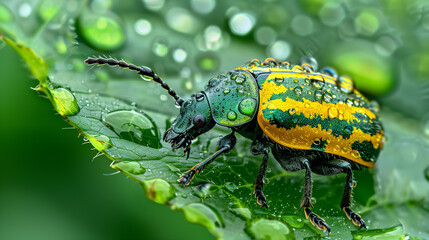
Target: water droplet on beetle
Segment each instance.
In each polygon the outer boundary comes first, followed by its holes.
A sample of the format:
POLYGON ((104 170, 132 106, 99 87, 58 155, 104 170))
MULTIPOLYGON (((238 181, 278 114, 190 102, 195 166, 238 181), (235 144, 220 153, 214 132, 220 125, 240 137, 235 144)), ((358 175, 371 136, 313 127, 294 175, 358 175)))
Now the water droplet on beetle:
POLYGON ((328 113, 330 118, 336 118, 338 115, 338 109, 336 107, 332 107, 328 109, 328 113))
POLYGON ((302 72, 303 70, 301 66, 297 65, 295 65, 292 69, 292 71, 297 72, 302 72))
POLYGON ((328 103, 329 103, 331 102, 333 97, 332 94, 328 93, 330 92, 325 92, 323 96, 323 100, 328 103))
POLYGON ((244 81, 245 83, 246 77, 244 74, 239 74, 235 79, 236 83, 238 84, 242 84, 244 81))
POLYGON ((326 67, 327 68, 322 68, 324 69, 320 70, 320 73, 330 76, 336 79, 338 78, 338 75, 336 71, 332 68, 326 67))
POLYGON ((315 95, 315 100, 321 102, 323 95, 322 91, 321 90, 317 90, 316 89, 315 93, 314 97, 315 95))
POLYGON ((354 105, 358 107, 359 105, 360 107, 360 103, 359 99, 355 99, 354 101, 354 105))
POLYGON ((351 153, 354 158, 360 158, 361 157, 360 152, 356 150, 352 150, 352 153, 351 153))
POLYGON ((290 108, 288 112, 290 112, 288 113, 292 115, 295 114, 296 111, 295 108, 290 108))
POLYGON ((209 81, 208 85, 209 87, 213 87, 217 85, 219 83, 219 79, 217 78, 211 78, 209 81))
POLYGON ((223 92, 225 95, 229 93, 230 91, 230 89, 229 88, 225 88, 223 92))
POLYGON ((380 109, 380 107, 377 101, 373 100, 370 102, 370 103, 369 107, 371 111, 373 111, 375 113, 379 113, 380 109))
POLYGON ((350 135, 352 133, 353 129, 353 127, 352 127, 348 125, 349 126, 346 126, 343 130, 343 132, 347 134, 348 135, 350 135))
POLYGON ((252 98, 248 98, 241 101, 238 108, 240 112, 241 113, 248 116, 253 116, 254 112, 256 108, 256 100, 252 98))
POLYGON ((300 59, 299 64, 305 69, 307 68, 304 66, 308 66, 310 68, 311 72, 316 71, 317 71, 318 65, 318 64, 315 58, 308 56, 304 56, 300 59))
POLYGON ((354 106, 353 105, 353 100, 349 98, 347 99, 346 100, 346 104, 350 107, 354 106))
POLYGON ((315 89, 319 89, 323 88, 324 84, 324 81, 322 81, 315 79, 311 79, 312 85, 315 89))
POLYGON ((301 95, 303 89, 302 88, 298 86, 299 87, 295 87, 294 90, 295 94, 299 96, 301 95))
POLYGON ((352 92, 354 88, 354 83, 350 76, 342 75, 344 76, 340 76, 337 80, 337 85, 340 89, 342 92, 346 93, 350 93, 352 92))
POLYGON ((237 118, 237 114, 233 111, 229 111, 227 115, 227 118, 232 121, 233 121, 237 118))

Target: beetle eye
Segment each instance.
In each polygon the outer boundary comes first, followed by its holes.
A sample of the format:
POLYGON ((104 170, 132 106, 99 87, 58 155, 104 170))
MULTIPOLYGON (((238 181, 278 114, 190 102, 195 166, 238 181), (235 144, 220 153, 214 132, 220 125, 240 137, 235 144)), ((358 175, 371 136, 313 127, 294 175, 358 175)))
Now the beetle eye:
POLYGON ((205 117, 202 115, 196 115, 193 121, 195 127, 201 128, 202 127, 205 125, 206 121, 205 117))

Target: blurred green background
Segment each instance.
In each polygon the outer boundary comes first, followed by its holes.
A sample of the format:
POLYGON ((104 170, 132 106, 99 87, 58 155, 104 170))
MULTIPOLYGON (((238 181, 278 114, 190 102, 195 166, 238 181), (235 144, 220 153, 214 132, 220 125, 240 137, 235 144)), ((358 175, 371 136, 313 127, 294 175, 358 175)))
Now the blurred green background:
MULTIPOLYGON (((296 62, 304 55, 314 56, 322 67, 327 65, 335 67, 340 74, 347 74, 353 77, 359 90, 379 102, 382 109, 388 109, 390 120, 401 119, 403 136, 387 133, 389 147, 398 151, 382 153, 385 157, 401 157, 405 161, 396 165, 386 161, 377 163, 376 170, 385 169, 387 173, 375 180, 379 189, 384 188, 392 175, 399 191, 390 195, 382 191, 376 191, 388 202, 427 201, 427 181, 429 177, 428 145, 429 125, 429 3, 425 0, 358 0, 254 1, 222 1, 208 0, 174 1, 162 0, 122 1, 104 0, 82 1, 12 1, 0 0, 0 28, 5 35, 10 34, 29 44, 46 58, 51 68, 56 68, 55 57, 75 58, 76 42, 90 56, 104 55, 127 59, 134 63, 152 66, 164 79, 179 79, 174 84, 184 96, 202 88, 208 78, 227 71, 253 58, 263 59, 269 57, 296 62), (406 180, 412 176, 401 175, 401 168, 407 168, 407 159, 413 164, 426 167, 418 168, 416 182, 406 180), (59 8, 64 7, 67 17, 57 14, 59 8), (55 54, 46 48, 46 43, 54 45, 55 54), (416 138, 408 132, 421 133, 416 138)), ((29 88, 38 85, 16 53, 4 44, 0 44, 0 88, 2 173, 0 177, 0 239, 109 239, 130 238, 155 239, 214 238, 202 227, 186 223, 181 213, 147 200, 139 184, 121 174, 116 174, 105 157, 91 159, 96 153, 89 144, 85 145, 54 110, 44 97, 29 88)), ((161 106, 170 106, 171 102, 166 95, 160 95, 161 106)), ((102 79, 107 77, 100 71, 96 78, 102 79)), ((73 66, 81 70, 80 62, 73 66)))

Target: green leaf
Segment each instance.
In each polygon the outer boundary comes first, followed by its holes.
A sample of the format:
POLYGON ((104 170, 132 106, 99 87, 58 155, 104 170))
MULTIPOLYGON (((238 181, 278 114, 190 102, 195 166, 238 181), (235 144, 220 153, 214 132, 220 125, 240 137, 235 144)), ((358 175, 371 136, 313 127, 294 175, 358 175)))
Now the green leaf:
POLYGON ((47 72, 47 67, 44 61, 31 49, 27 47, 20 43, 17 43, 8 38, 3 36, 0 31, 0 40, 4 41, 7 44, 17 52, 21 57, 27 65, 34 76, 38 81, 39 79, 40 84, 44 85, 46 84, 47 72))
MULTIPOLYGON (((317 239, 326 237, 325 233, 312 226, 299 209, 302 187, 304 180, 302 172, 291 173, 283 171, 275 160, 271 160, 265 182, 264 192, 268 200, 269 209, 260 209, 253 195, 253 183, 258 171, 261 158, 250 155, 250 141, 239 136, 236 149, 223 157, 219 157, 200 174, 196 176, 188 187, 184 188, 177 182, 179 176, 215 151, 219 136, 229 133, 223 128, 216 128, 193 142, 191 155, 188 160, 161 140, 161 135, 171 123, 171 118, 179 113, 166 92, 153 82, 144 81, 134 74, 117 68, 97 67, 91 69, 82 63, 87 56, 99 55, 84 44, 74 45, 73 32, 58 33, 61 46, 73 46, 73 52, 66 56, 70 51, 49 42, 53 38, 42 38, 52 33, 43 26, 38 32, 43 44, 30 48, 4 37, 0 38, 21 55, 40 85, 37 89, 46 94, 59 114, 74 127, 99 151, 113 161, 112 167, 141 184, 148 198, 182 212, 189 222, 203 225, 218 239, 317 239), (36 55, 35 51, 44 53, 42 58, 36 55), (51 62, 56 64, 46 64, 45 60, 51 62)), ((372 237, 391 239, 428 238, 429 232, 425 224, 429 218, 428 202, 429 188, 423 172, 429 164, 422 156, 428 156, 427 140, 414 120, 406 118, 387 108, 383 108, 381 113, 389 140, 387 142, 374 171, 355 171, 357 186, 354 190, 354 210, 361 214, 371 229, 365 232, 359 231, 338 207, 345 180, 343 175, 329 177, 314 175, 314 212, 323 217, 332 228, 331 239, 366 239, 372 237)), ((204 79, 214 76, 218 73, 213 71, 222 63, 233 69, 237 64, 236 59, 241 63, 265 52, 253 44, 232 39, 229 48, 220 50, 218 55, 200 53, 187 44, 190 53, 200 60, 194 67, 199 67, 204 79), (247 50, 254 48, 259 49, 252 53, 247 50)), ((183 96, 201 90, 205 82, 183 80, 179 73, 184 66, 155 54, 142 58, 135 49, 124 48, 116 56, 132 59, 134 64, 146 64, 154 68, 160 76, 183 96)), ((93 39, 86 43, 96 49, 118 49, 123 39, 138 46, 142 37, 130 34, 114 41, 111 47, 105 38, 100 44, 93 39)), ((77 19, 76 14, 65 12, 63 21, 58 15, 49 15, 47 24, 58 24, 77 19)), ((175 41, 185 44, 190 41, 188 37, 178 33, 175 41)), ((78 33, 88 38, 94 38, 93 32, 80 29, 78 33)), ((108 22, 116 26, 114 30, 118 33, 119 20, 112 17, 108 22)), ((152 46, 144 46, 141 52, 152 53, 152 46)), ((80 23, 79 28, 94 27, 98 25, 80 23)), ((129 26, 134 24, 134 17, 124 19, 129 26)), ((164 54, 167 49, 160 41, 153 46, 161 46, 164 54)), ((166 26, 159 25, 156 31, 168 31, 166 26)), ((153 38, 144 42, 157 41, 153 38)))

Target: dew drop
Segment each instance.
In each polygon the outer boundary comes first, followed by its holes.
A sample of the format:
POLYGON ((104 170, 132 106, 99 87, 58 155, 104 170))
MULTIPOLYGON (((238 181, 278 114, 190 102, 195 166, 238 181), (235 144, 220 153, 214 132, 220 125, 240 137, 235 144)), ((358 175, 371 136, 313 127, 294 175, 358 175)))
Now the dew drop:
POLYGON ((349 98, 347 99, 346 100, 346 104, 350 107, 354 106, 353 105, 353 100, 349 98))
POLYGON ((164 5, 165 4, 165 0, 143 0, 144 5, 145 3, 146 8, 152 11, 157 11, 161 9, 164 5))
POLYGON ((324 81, 322 81, 315 79, 311 79, 312 85, 315 89, 319 89, 323 88, 324 84, 325 84, 324 81))
POLYGON ((352 133, 353 129, 353 126, 352 128, 349 124, 348 126, 346 126, 343 130, 344 133, 348 135, 350 135, 352 133))
POLYGON ((272 28, 267 26, 262 26, 264 27, 261 27, 255 31, 255 39, 258 43, 262 45, 266 45, 270 44, 276 40, 277 35, 276 31, 272 28))
POLYGON ((360 151, 354 150, 353 149, 351 153, 354 158, 360 158, 361 156, 359 152, 360 151))
POLYGON ((314 24, 311 18, 305 15, 297 15, 292 19, 291 26, 293 31, 297 34, 301 36, 307 36, 313 33, 314 29, 314 24))
POLYGON ((359 99, 356 99, 352 102, 354 102, 354 105, 358 107, 359 105, 360 107, 360 103, 359 99))
POLYGON ((113 146, 110 138, 104 135, 87 135, 87 138, 91 143, 98 151, 102 152, 109 148, 113 146))
POLYGON ((333 97, 331 93, 327 92, 325 92, 323 96, 323 100, 328 103, 330 103, 332 101, 333 97))
POLYGON ((256 108, 256 100, 252 98, 247 98, 243 100, 242 100, 239 105, 239 109, 240 113, 241 113, 248 116, 253 116, 254 112, 256 108))
POLYGON ((160 136, 159 131, 153 120, 149 116, 145 114, 134 111, 122 110, 118 110, 120 111, 115 111, 108 114, 103 118, 103 123, 110 128, 120 137, 129 141, 137 143, 142 145, 147 146, 158 149, 162 147, 160 140, 160 136))
POLYGON ((337 85, 340 89, 342 92, 346 93, 350 93, 352 92, 354 88, 354 83, 350 76, 342 75, 344 76, 340 76, 337 80, 337 85))
POLYGON ((22 3, 19 7, 18 12, 21 17, 25 18, 29 17, 32 11, 32 8, 30 4, 28 3, 22 3))
POLYGON ((232 121, 233 121, 237 118, 237 114, 233 111, 229 111, 227 115, 227 118, 232 121))
POLYGON ((350 187, 355 188, 357 186, 357 182, 358 181, 354 180, 350 183, 350 187))
POLYGON ((336 118, 338 115, 338 109, 336 107, 332 107, 328 109, 328 113, 330 118, 336 118))
POLYGON ((316 90, 314 94, 315 98, 315 100, 321 102, 323 95, 322 91, 320 90, 316 90))
POLYGON ((279 83, 283 83, 284 79, 281 77, 276 77, 275 80, 275 82, 279 83))
POLYGON ((334 152, 340 152, 341 148, 339 145, 335 145, 334 148, 334 152))
POLYGON ((294 90, 295 94, 298 96, 300 96, 302 93, 303 88, 302 90, 302 88, 298 86, 299 87, 295 87, 294 90))
POLYGON ((208 86, 211 87, 217 86, 219 83, 220 82, 218 78, 211 78, 209 81, 208 86))
POLYGON ((324 69, 320 70, 320 73, 330 76, 336 79, 338 78, 338 74, 336 72, 333 68, 331 68, 325 67, 327 68, 322 68, 324 69))
POLYGON ((302 72, 303 70, 301 66, 299 65, 295 65, 292 69, 292 71, 297 72, 302 72))
POLYGON ((167 45, 165 41, 161 40, 156 40, 153 45, 153 52, 158 56, 163 57, 167 55, 169 50, 167 45))
POLYGON ((270 183, 270 179, 266 177, 264 178, 263 178, 262 182, 265 184, 269 184, 270 183))
POLYGON ((145 36, 149 34, 152 30, 152 26, 150 22, 148 20, 144 19, 140 19, 136 21, 134 25, 134 29, 136 33, 142 36, 145 36))
POLYGON ((370 103, 369 107, 371 111, 375 113, 379 113, 380 109, 380 107, 377 101, 373 100, 370 102, 370 103))
POLYGON ((191 6, 194 11, 201 14, 207 14, 211 12, 212 12, 216 5, 216 1, 214 0, 191 0, 191 6))
POLYGON ((168 99, 166 95, 162 94, 160 96, 160 100, 163 101, 167 101, 167 99, 168 99))
POLYGON ((287 42, 280 40, 279 40, 275 42, 268 47, 268 55, 273 57, 276 59, 281 61, 287 59, 291 53, 292 51, 291 45, 287 42))
POLYGON ((230 91, 230 89, 229 88, 225 88, 223 92, 226 96, 230 91))
POLYGON ((297 113, 296 112, 295 108, 290 108, 288 112, 289 112, 289 114, 293 115, 293 114, 297 113))
POLYGON ((126 161, 122 161, 124 162, 120 162, 113 165, 113 168, 122 170, 122 171, 136 175, 142 174, 146 172, 144 168, 137 162, 133 161, 128 162, 126 161))
POLYGON ((241 12, 232 16, 229 21, 229 25, 232 32, 237 35, 242 36, 243 36, 249 33, 253 28, 256 22, 256 20, 254 16, 248 13, 245 13, 241 12))
POLYGON ((299 64, 300 65, 306 70, 310 70, 310 72, 317 71, 318 65, 318 64, 315 58, 309 56, 305 56, 300 59, 299 64), (305 67, 306 66, 308 67, 305 67))
POLYGON ((245 82, 246 80, 246 76, 243 74, 239 74, 236 78, 235 80, 237 84, 241 84, 245 82))
POLYGON ((271 220, 262 218, 252 223, 250 227, 250 232, 254 235, 256 239, 286 239, 286 237, 290 232, 290 230, 286 225, 281 222, 276 220, 271 220))
POLYGON ((52 98, 53 98, 54 106, 58 113, 59 113, 63 116, 72 116, 77 114, 80 110, 75 97, 70 91, 64 88, 59 88, 51 90, 52 98))
POLYGON ((182 48, 178 48, 173 51, 173 58, 176 62, 181 63, 185 61, 187 57, 187 52, 182 48))
POLYGON ((98 15, 88 11, 84 11, 79 18, 78 25, 78 33, 82 38, 86 42, 92 47, 98 50, 107 51, 113 51, 118 49, 124 45, 125 41, 125 36, 122 28, 119 22, 119 18, 115 15, 98 15))

